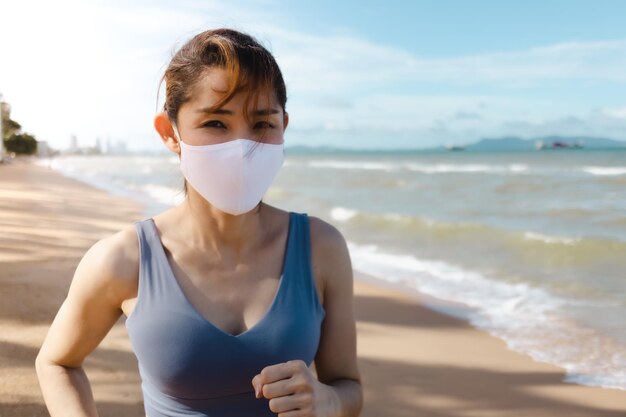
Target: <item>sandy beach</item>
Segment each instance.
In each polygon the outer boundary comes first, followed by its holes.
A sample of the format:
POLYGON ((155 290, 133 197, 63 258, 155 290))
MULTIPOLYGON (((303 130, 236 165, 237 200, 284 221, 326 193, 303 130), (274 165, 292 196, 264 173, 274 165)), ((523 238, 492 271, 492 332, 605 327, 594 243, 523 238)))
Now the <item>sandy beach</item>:
MULTIPOLYGON (((360 271, 355 271, 355 297, 358 334, 358 350, 365 395, 364 417, 394 416, 401 417, 511 416, 520 417, 609 417, 626 416, 626 392, 564 383, 564 373, 561 368, 533 361, 530 357, 513 352, 500 340, 470 326, 464 321, 424 307, 433 300, 388 284, 384 285, 360 271)), ((35 357, 49 326, 64 298, 79 260, 92 244, 143 217, 142 207, 136 203, 107 193, 24 159, 18 159, 0 167, 0 417, 48 415, 39 388, 34 368, 35 357)), ((135 357, 130 346, 122 317, 98 348, 86 360, 84 366, 91 383, 100 417, 144 416, 139 377, 135 357)))

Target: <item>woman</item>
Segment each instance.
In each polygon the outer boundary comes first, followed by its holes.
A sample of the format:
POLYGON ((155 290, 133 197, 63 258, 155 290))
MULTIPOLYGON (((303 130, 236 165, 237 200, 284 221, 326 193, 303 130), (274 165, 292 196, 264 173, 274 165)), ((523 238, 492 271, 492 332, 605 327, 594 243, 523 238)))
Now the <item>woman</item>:
POLYGON ((135 224, 94 244, 79 263, 67 296, 54 320, 37 357, 36 368, 44 398, 51 416, 97 416, 89 383, 81 365, 123 313, 139 367, 147 417, 196 416, 224 417, 229 416, 358 416, 362 406, 362 392, 357 362, 351 262, 344 238, 336 228, 306 213, 288 212, 264 203, 261 199, 284 161, 283 136, 289 120, 285 110, 286 91, 282 75, 272 55, 250 36, 227 28, 198 33, 174 55, 163 77, 167 87, 164 111, 155 116, 154 126, 167 148, 178 155, 185 182, 186 199, 179 205, 135 224), (308 368, 314 360, 316 375, 308 368))

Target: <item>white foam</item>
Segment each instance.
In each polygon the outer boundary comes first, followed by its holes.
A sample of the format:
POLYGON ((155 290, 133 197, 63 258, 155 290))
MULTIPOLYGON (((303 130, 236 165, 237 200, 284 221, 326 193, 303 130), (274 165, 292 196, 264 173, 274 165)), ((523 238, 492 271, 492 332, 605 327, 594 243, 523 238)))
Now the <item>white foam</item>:
POLYGON ((609 176, 622 175, 626 175, 626 167, 610 167, 590 166, 586 166, 582 168, 583 171, 593 175, 600 176, 609 176))
MULTIPOLYGON (((408 223, 412 223, 416 221, 416 218, 411 216, 401 214, 393 213, 387 213, 381 216, 388 220, 395 222, 403 223, 407 224, 408 223)), ((420 216, 419 221, 424 224, 430 226, 434 225, 438 223, 436 220, 424 216, 420 216)))
POLYGON ((521 164, 510 164, 508 167, 508 169, 512 172, 525 172, 529 169, 527 165, 521 164))
MULTIPOLYGON (((161 163, 162 159, 162 157, 158 157, 146 155, 141 155, 143 156, 132 156, 129 158, 131 164, 135 164, 140 165, 148 164, 161 163)), ((178 159, 175 155, 174 158, 178 159)), ((105 157, 107 156, 102 156, 105 157)))
POLYGON ((140 187, 142 191, 151 198, 160 203, 165 204, 169 206, 174 206, 179 204, 183 202, 184 198, 184 194, 179 190, 169 187, 159 185, 155 184, 146 184, 140 187))
POLYGON ((468 318, 472 324, 504 340, 510 349, 529 355, 537 361, 551 363, 567 370, 567 380, 578 383, 626 390, 626 347, 620 345, 612 339, 569 318, 563 312, 567 305, 588 305, 589 301, 557 297, 540 288, 533 287, 525 283, 509 283, 491 279, 478 272, 469 271, 441 261, 419 259, 413 256, 386 253, 371 245, 358 245, 348 242, 354 268, 388 281, 402 284, 434 297, 467 305, 473 308, 468 318))
POLYGON ((543 241, 541 242, 552 244, 560 244, 573 245, 581 241, 581 238, 574 238, 554 236, 550 236, 534 232, 529 231, 524 233, 523 235, 525 239, 530 240, 543 241))
POLYGON ((379 170, 390 171, 398 168, 397 164, 371 161, 357 161, 335 160, 314 160, 307 163, 308 167, 319 168, 344 169, 359 170, 379 170))
POLYGON ((151 212, 158 209, 163 209, 163 205, 169 207, 177 206, 184 201, 184 194, 180 189, 156 183, 153 175, 158 174, 159 168, 165 160, 178 163, 178 157, 148 156, 71 156, 55 157, 45 164, 67 176, 84 182, 116 195, 126 196, 138 201, 151 212), (120 171, 124 175, 119 175, 120 171))
POLYGON ((428 164, 408 163, 404 166, 410 170, 427 174, 448 173, 509 173, 513 172, 516 173, 528 171, 528 166, 523 164, 496 165, 482 164, 446 164, 442 163, 436 164, 428 164))
POLYGON ((352 218, 358 214, 358 211, 342 207, 333 207, 330 214, 333 220, 342 221, 346 221, 352 218))

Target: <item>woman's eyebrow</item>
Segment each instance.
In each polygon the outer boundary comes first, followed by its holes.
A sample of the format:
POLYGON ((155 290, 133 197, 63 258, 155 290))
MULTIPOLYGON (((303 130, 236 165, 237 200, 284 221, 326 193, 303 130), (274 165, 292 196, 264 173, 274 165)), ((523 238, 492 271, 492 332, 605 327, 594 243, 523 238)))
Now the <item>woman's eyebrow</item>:
POLYGON ((280 113, 280 110, 275 108, 271 108, 273 109, 261 109, 254 112, 255 115, 267 115, 280 113))
POLYGON ((214 109, 216 110, 211 110, 211 108, 207 107, 205 108, 198 109, 197 108, 196 113, 217 114, 223 114, 232 115, 235 113, 231 110, 230 110, 222 108, 214 109))

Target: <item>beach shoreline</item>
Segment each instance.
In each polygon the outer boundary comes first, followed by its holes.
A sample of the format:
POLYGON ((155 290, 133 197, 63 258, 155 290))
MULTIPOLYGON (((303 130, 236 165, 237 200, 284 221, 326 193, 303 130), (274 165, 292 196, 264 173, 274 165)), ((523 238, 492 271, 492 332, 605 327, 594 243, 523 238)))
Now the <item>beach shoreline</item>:
MULTIPOLYGON (((392 283, 385 282, 354 270, 355 310, 357 318, 359 363, 363 377, 365 404, 362 416, 617 416, 626 414, 626 392, 563 382, 565 371, 555 366, 537 362, 528 356, 509 350, 503 341, 473 327, 462 318, 468 314, 464 306, 448 303, 392 283)), ((18 158, 11 163, 0 165, 0 209, 2 224, 0 231, 0 261, 3 266, 0 275, 0 365, 3 375, 10 375, 0 381, 0 417, 47 415, 34 372, 34 359, 47 329, 67 291, 73 271, 85 251, 96 241, 143 217, 145 211, 139 203, 115 196, 33 162, 34 158, 18 158)), ((140 384, 135 358, 128 340, 122 317, 96 351, 86 359, 85 366, 101 416, 143 415, 140 384)))

